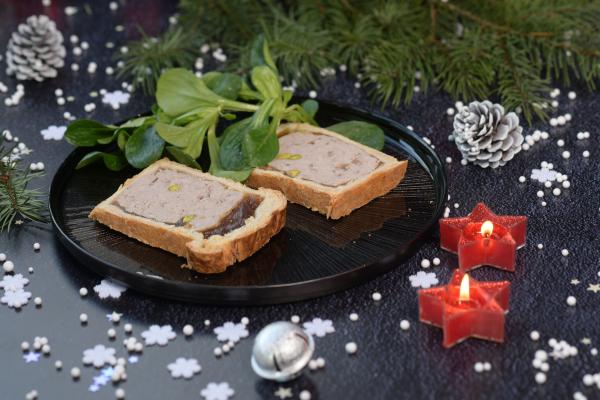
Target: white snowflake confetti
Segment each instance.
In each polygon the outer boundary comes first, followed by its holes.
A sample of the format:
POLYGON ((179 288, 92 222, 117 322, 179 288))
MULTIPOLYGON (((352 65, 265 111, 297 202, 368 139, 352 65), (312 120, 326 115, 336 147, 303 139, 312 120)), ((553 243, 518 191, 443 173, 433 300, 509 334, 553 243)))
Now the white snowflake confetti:
POLYGON ((113 109, 117 109, 123 104, 127 104, 130 99, 130 94, 121 90, 117 90, 113 92, 106 92, 103 96, 102 103, 110 105, 113 109))
POLYGON ((37 362, 39 361, 41 354, 42 353, 37 352, 33 352, 31 351, 23 355, 23 359, 24 359, 26 363, 37 362))
POLYGON ((40 132, 44 139, 45 140, 62 140, 66 131, 66 126, 62 126, 50 125, 48 128, 44 129, 40 132))
POLYGON ((31 293, 21 289, 16 291, 5 291, 4 295, 0 298, 0 302, 14 308, 19 308, 27 304, 31 297, 31 293))
POLYGON ((116 363, 115 352, 115 348, 108 348, 103 345, 99 344, 93 348, 84 350, 83 355, 82 362, 86 365, 92 364, 94 367, 99 368, 103 367, 106 364, 112 364, 116 363))
POLYGON ((167 367, 171 374, 172 378, 182 378, 189 379, 193 377, 193 375, 198 373, 201 371, 201 367, 196 359, 192 358, 188 359, 181 357, 176 359, 176 361, 167 365, 167 367))
POLYGON ((552 182, 556 180, 557 178, 557 173, 556 171, 545 168, 540 168, 542 169, 532 169, 531 176, 530 178, 533 180, 536 180, 542 183, 544 183, 548 181, 552 182))
POLYGON ((274 395, 279 398, 281 399, 292 398, 293 396, 291 388, 287 388, 280 386, 276 392, 274 392, 274 395))
POLYGON ((166 325, 162 326, 156 325, 152 325, 149 329, 141 333, 141 335, 144 339, 146 345, 152 345, 157 344, 161 346, 164 346, 168 344, 169 340, 173 340, 176 336, 175 332, 173 332, 171 325, 166 325))
POLYGON ((240 323, 227 322, 221 326, 214 329, 214 333, 217 335, 217 339, 222 342, 226 342, 231 341, 236 343, 242 338, 247 337, 249 333, 244 324, 240 323))
POLYGON ((233 396, 235 392, 226 382, 217 383, 211 382, 199 393, 207 400, 226 400, 233 396))
POLYGON ((308 334, 319 337, 323 337, 327 334, 335 332, 335 329, 331 320, 323 320, 320 318, 314 318, 312 321, 306 322, 303 325, 304 329, 308 334))
POLYGON ((7 291, 19 291, 23 289, 26 284, 30 283, 28 279, 23 277, 22 274, 17 274, 15 275, 5 275, 1 281, 0 279, 0 287, 7 291))
POLYGON ((418 271, 417 274, 409 276, 409 279, 411 283, 412 287, 417 287, 428 288, 438 283, 439 281, 435 273, 422 271, 418 271))
POLYGON ((111 280, 107 279, 103 279, 98 285, 94 286, 94 290, 98 295, 101 299, 112 298, 116 299, 120 297, 123 292, 125 292, 126 288, 120 284, 111 280))

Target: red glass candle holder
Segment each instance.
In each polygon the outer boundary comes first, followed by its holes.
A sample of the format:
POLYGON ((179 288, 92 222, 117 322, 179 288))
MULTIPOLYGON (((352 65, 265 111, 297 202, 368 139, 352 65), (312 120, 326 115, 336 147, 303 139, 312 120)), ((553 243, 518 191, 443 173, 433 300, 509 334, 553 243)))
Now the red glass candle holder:
POLYGON ((483 203, 479 203, 467 217, 451 218, 440 219, 440 244, 443 249, 458 254, 459 262, 459 268, 464 271, 470 270, 483 265, 488 265, 509 271, 515 270, 516 249, 525 245, 527 217, 523 216, 499 216, 495 214, 483 203))
POLYGON ((467 274, 457 269, 447 285, 426 289, 422 289, 418 291, 419 307, 419 317, 421 322, 433 325, 443 329, 443 346, 448 348, 470 337, 499 342, 504 342, 504 335, 505 315, 508 311, 510 291, 510 282, 506 281, 488 282, 480 282, 473 279, 467 274))

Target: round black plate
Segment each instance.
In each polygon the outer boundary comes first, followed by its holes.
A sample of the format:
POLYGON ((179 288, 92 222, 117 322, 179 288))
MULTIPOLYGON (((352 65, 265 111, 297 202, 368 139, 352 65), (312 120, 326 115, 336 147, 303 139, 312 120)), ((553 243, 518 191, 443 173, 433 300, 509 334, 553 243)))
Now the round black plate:
POLYGON ((414 252, 437 221, 442 211, 447 188, 443 165, 434 151, 415 134, 396 122, 355 109, 320 102, 317 121, 324 127, 345 120, 363 120, 378 124, 386 133, 385 152, 398 158, 409 160, 406 176, 396 189, 335 222, 295 204, 288 204, 286 227, 262 249, 248 259, 233 266, 220 275, 206 275, 180 268, 185 260, 169 253, 143 244, 91 220, 87 216, 95 205, 111 195, 125 179, 135 174, 134 170, 110 172, 103 167, 90 167, 75 171, 75 165, 89 149, 77 149, 66 158, 53 179, 50 194, 50 211, 59 239, 82 264, 100 274, 122 282, 134 289, 153 295, 187 301, 217 304, 252 305, 282 303, 312 298, 348 288, 364 282, 397 266, 414 252))

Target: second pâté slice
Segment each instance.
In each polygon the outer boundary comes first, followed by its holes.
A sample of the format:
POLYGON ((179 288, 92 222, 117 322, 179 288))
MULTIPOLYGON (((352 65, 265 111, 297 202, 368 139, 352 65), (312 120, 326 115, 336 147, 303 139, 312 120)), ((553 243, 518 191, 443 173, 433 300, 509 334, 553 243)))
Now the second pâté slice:
POLYGON ((267 243, 284 226, 287 201, 280 192, 268 189, 255 190, 233 181, 221 178, 163 159, 154 163, 135 176, 127 180, 113 195, 96 206, 90 214, 91 218, 137 240, 187 258, 187 266, 202 273, 216 273, 224 271, 227 267, 252 255, 267 243))
POLYGON ((255 169, 245 183, 253 188, 264 187, 281 191, 290 202, 297 203, 325 215, 327 218, 336 219, 346 216, 354 210, 387 193, 399 184, 403 178, 408 164, 406 160, 400 161, 393 157, 354 141, 334 132, 307 124, 298 123, 282 124, 277 133, 280 145, 279 156, 265 167, 255 169))

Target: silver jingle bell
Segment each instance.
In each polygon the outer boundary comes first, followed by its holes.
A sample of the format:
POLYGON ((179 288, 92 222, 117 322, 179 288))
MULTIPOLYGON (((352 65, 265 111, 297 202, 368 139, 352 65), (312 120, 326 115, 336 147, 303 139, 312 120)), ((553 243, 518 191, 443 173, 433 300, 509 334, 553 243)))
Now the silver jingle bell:
POLYGON ((251 364, 254 372, 263 378, 280 382, 285 382, 293 379, 300 375, 313 355, 315 345, 313 338, 297 325, 286 321, 277 321, 266 326, 260 331, 255 339, 252 353, 251 364))

